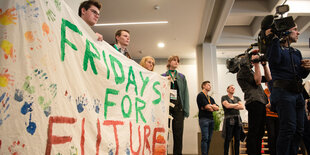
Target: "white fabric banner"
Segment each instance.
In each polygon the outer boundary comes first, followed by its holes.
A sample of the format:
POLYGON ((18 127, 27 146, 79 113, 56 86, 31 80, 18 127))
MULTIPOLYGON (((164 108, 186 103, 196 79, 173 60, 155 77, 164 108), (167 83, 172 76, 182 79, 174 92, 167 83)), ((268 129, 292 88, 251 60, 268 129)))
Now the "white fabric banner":
POLYGON ((78 10, 72 10, 63 0, 0 0, 0 7, 0 107, 0 154, 58 155, 97 154, 128 154, 166 154, 168 126, 169 81, 158 74, 146 70, 138 64, 122 55, 106 42, 98 42, 95 34, 91 29, 77 14, 78 10))

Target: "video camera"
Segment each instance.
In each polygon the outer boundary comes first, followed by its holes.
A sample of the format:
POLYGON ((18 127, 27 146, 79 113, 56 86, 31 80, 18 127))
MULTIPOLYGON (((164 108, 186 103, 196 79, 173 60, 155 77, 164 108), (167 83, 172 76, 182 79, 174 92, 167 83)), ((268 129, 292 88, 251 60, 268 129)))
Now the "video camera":
POLYGON ((267 51, 267 47, 275 34, 278 38, 282 39, 286 36, 290 34, 289 28, 290 29, 295 26, 295 23, 292 17, 292 16, 287 17, 283 18, 283 14, 284 14, 289 11, 289 6, 287 5, 279 5, 281 6, 277 6, 275 15, 266 15, 261 23, 261 30, 258 36, 258 43, 260 52, 265 54, 267 51), (265 35, 265 31, 269 29, 271 29, 272 35, 268 35, 268 36, 265 35))
POLYGON ((252 50, 254 46, 258 46, 258 44, 256 43, 252 43, 249 48, 243 53, 238 55, 233 58, 230 58, 226 60, 226 67, 229 71, 229 72, 233 73, 237 73, 242 66, 248 66, 246 67, 251 68, 251 62, 256 63, 262 61, 266 61, 265 57, 264 56, 259 54, 258 50, 256 50, 250 51, 252 50), (259 58, 257 59, 251 60, 252 55, 260 55, 259 58))
POLYGON ((240 54, 232 58, 226 60, 226 66, 230 73, 237 73, 239 70, 241 66, 246 65, 251 68, 251 62, 256 63, 264 61, 267 61, 267 48, 275 34, 278 38, 282 39, 286 36, 290 34, 289 29, 290 29, 295 26, 295 23, 292 17, 292 16, 287 17, 283 18, 283 14, 284 14, 289 11, 289 6, 287 5, 279 5, 281 6, 277 6, 275 15, 266 15, 261 23, 261 30, 258 36, 258 42, 250 45, 250 47, 242 54, 240 54), (259 59, 251 60, 251 56, 253 55, 255 54, 259 55, 259 59), (265 31, 269 29, 271 29, 272 35, 268 35, 268 36, 265 35, 265 31), (258 46, 258 52, 257 50, 250 52, 253 48, 254 46, 258 46))

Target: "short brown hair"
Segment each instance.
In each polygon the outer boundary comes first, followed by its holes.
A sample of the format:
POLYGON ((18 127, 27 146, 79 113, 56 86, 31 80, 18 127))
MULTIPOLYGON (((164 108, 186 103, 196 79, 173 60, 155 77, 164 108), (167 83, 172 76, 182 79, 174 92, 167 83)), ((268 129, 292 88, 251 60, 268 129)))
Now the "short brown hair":
POLYGON ((228 90, 231 86, 235 86, 232 84, 228 86, 227 88, 228 90))
POLYGON ((169 69, 170 68, 170 64, 172 60, 176 59, 178 62, 179 64, 180 60, 179 57, 175 55, 171 56, 168 58, 168 59, 166 67, 169 69))
POLYGON ((99 9, 100 11, 101 6, 102 6, 100 2, 96 0, 89 0, 82 2, 79 7, 78 14, 81 18, 82 13, 82 9, 83 7, 86 11, 87 10, 93 5, 99 9))
POLYGON ((152 59, 154 61, 153 68, 151 71, 155 70, 154 69, 155 63, 155 59, 153 57, 149 56, 146 56, 142 58, 140 62, 140 65, 145 68, 146 61, 149 59, 152 59))
POLYGON ((121 36, 121 33, 124 31, 128 33, 129 35, 130 33, 130 31, 125 29, 119 29, 121 30, 117 30, 115 34, 115 40, 117 45, 118 42, 116 38, 117 36, 121 36))
POLYGON ((204 81, 203 83, 202 81, 201 88, 202 90, 203 88, 203 86, 208 83, 210 83, 210 81, 204 81))

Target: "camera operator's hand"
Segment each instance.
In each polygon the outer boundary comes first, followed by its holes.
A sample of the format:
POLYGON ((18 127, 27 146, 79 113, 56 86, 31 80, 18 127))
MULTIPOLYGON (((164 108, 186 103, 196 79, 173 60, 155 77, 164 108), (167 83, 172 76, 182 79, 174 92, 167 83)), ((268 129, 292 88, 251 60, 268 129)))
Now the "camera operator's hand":
POLYGON ((301 64, 302 62, 301 66, 308 70, 310 70, 310 59, 303 59, 305 60, 301 60, 301 64))
POLYGON ((269 30, 268 28, 265 32, 266 37, 267 36, 271 34, 272 34, 271 27, 269 30))
POLYGON ((258 64, 259 63, 258 59, 259 61, 259 55, 255 54, 256 55, 252 55, 251 58, 253 64, 258 64), (258 61, 255 61, 256 60, 258 61))
POLYGON ((265 61, 261 61, 262 66, 266 66, 267 62, 265 61))

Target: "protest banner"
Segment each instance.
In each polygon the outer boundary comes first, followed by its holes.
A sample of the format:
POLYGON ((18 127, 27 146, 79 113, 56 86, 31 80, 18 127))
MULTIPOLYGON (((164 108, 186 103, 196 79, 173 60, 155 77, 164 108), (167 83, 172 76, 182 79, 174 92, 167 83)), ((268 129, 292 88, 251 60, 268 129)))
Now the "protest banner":
POLYGON ((169 81, 165 78, 156 73, 148 71, 132 60, 128 59, 104 41, 99 43, 95 34, 91 29, 77 14, 77 10, 72 10, 63 0, 1 0, 0 5, 0 130, 0 154, 36 154, 40 155, 95 154, 166 154, 168 126, 169 81))

